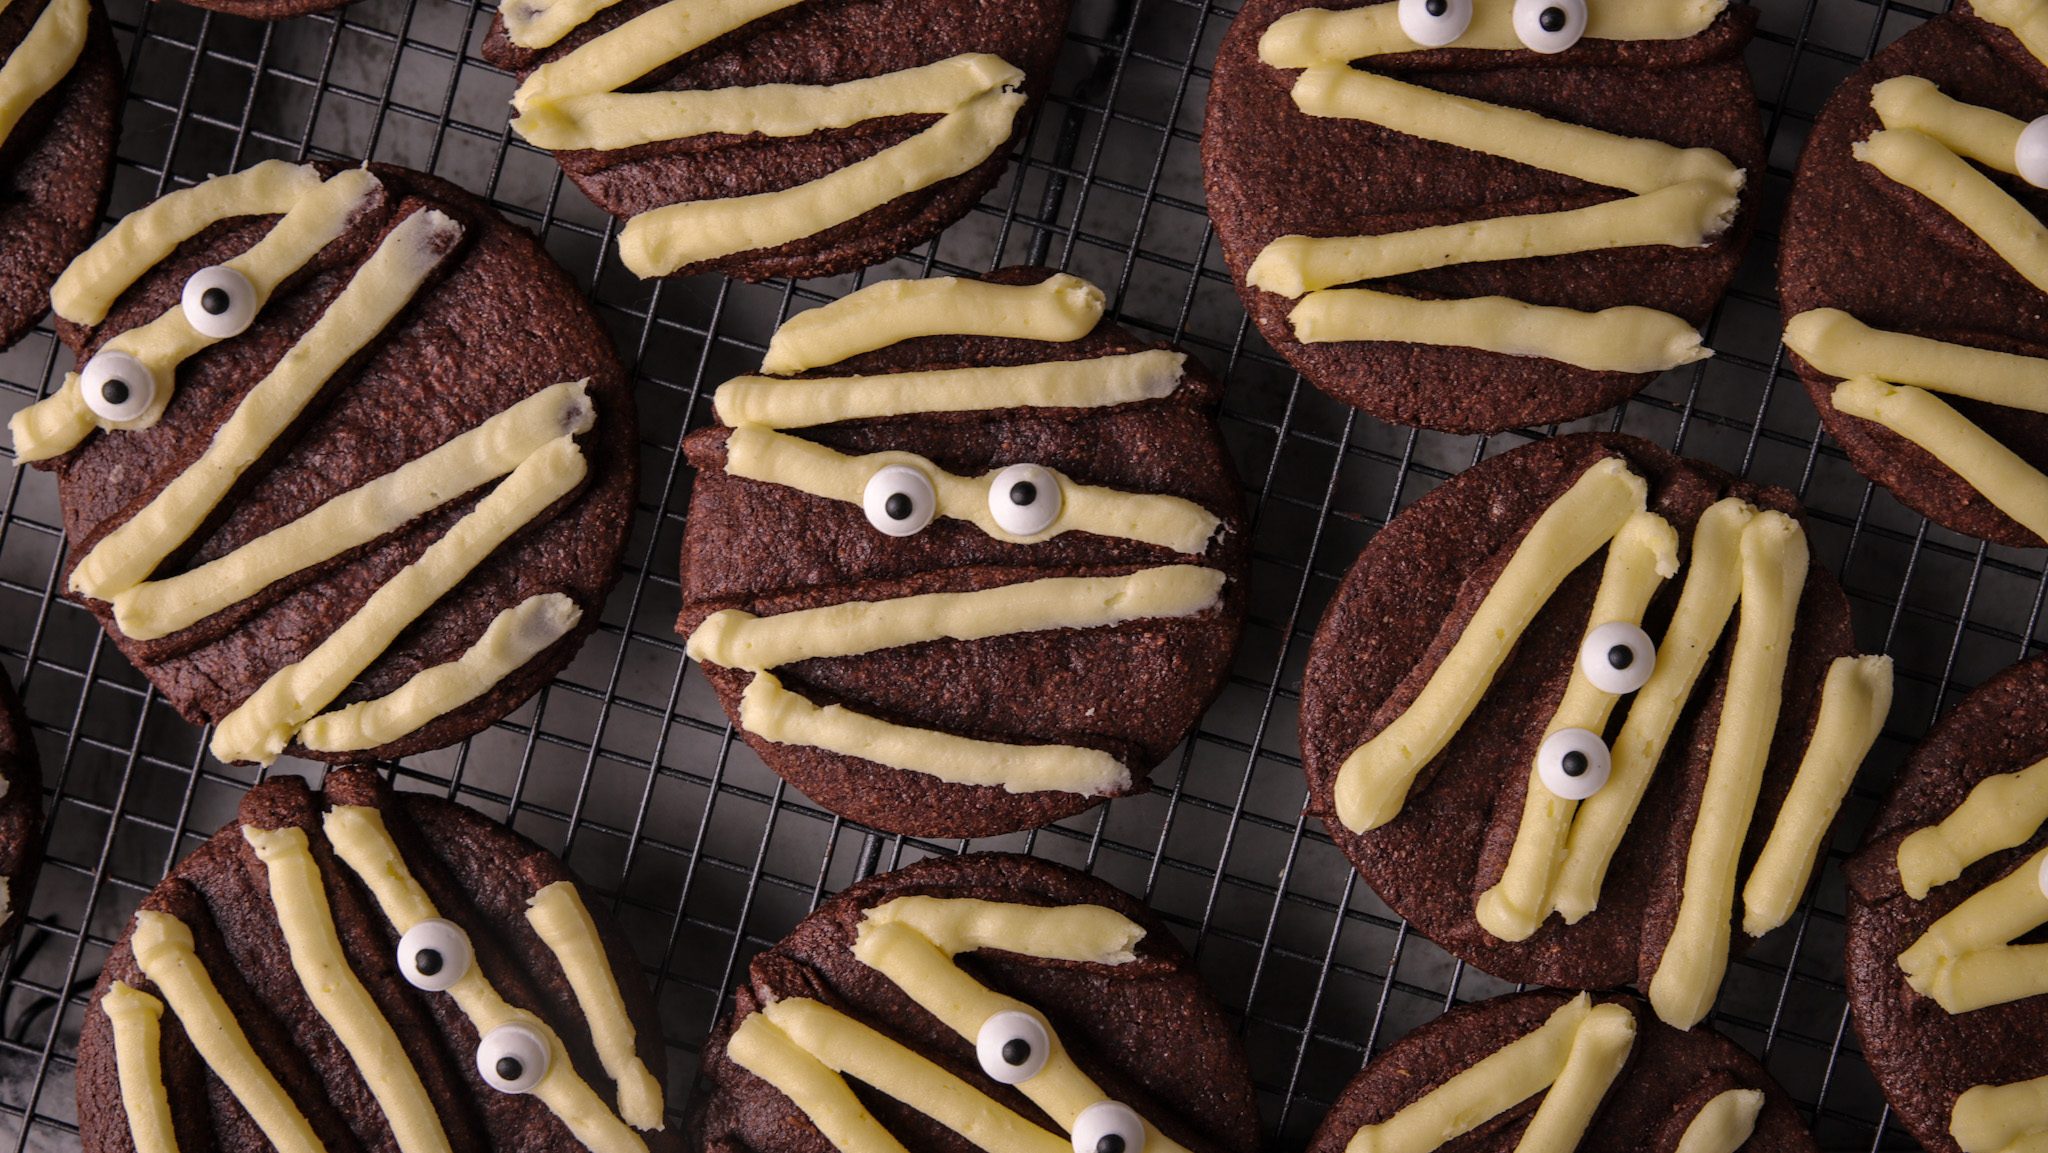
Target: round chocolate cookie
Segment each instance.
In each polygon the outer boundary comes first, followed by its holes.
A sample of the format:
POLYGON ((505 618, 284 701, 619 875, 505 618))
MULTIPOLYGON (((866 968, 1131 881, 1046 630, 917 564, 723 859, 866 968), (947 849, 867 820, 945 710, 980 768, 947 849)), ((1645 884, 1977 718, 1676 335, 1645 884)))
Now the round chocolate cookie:
POLYGON ((122 101, 121 63, 105 13, 95 0, 23 0, 0 9, 0 65, 21 56, 21 65, 38 67, 29 84, 39 94, 22 109, 0 108, 0 348, 15 343, 49 310, 49 289, 65 266, 94 239, 111 185, 122 101), (70 60, 61 72, 43 62, 70 60))
POLYGON ((701 1085, 685 1125, 691 1149, 706 1153, 776 1150, 791 1153, 900 1146, 914 1153, 966 1153, 979 1147, 1117 1149, 1135 1153, 1251 1153, 1259 1147, 1259 1117, 1251 1078, 1235 1030, 1170 932, 1140 902, 1105 883, 1062 866, 1014 854, 932 859, 861 882, 821 906, 778 944, 753 958, 732 1010, 705 1045, 701 1085), (976 1142, 959 1135, 972 1121, 976 1142))
POLYGON ((598 207, 627 220, 619 241, 626 267, 644 278, 718 272, 745 279, 820 277, 859 270, 923 243, 960 218, 999 180, 1046 90, 1067 22, 1069 0, 742 0, 707 6, 696 0, 631 0, 584 6, 565 0, 518 0, 500 7, 482 49, 485 60, 520 75, 513 127, 528 142, 553 152, 565 173, 598 207))
MULTIPOLYGON (((1445 1082, 1490 1060, 1496 1070, 1517 1059, 1507 1047, 1541 1032, 1547 1042, 1528 1067, 1553 1076, 1564 1067, 1562 1042, 1574 1037, 1585 1040, 1605 1029, 1614 1042, 1608 1049, 1594 1044, 1571 1056, 1576 1073, 1593 1073, 1592 1088, 1606 1090, 1567 1115, 1583 1128, 1577 1153, 1673 1153, 1692 1130, 1686 1149, 1700 1153, 1815 1153, 1818 1148, 1794 1104, 1757 1061, 1734 1042, 1708 1030, 1679 1031, 1659 1023, 1642 1002, 1628 996, 1591 998, 1547 990, 1503 996, 1461 1006, 1402 1038, 1372 1061, 1348 1084, 1307 1148, 1309 1153, 1342 1153, 1365 1126, 1381 1126, 1435 1093, 1457 1094, 1445 1082)), ((1455 1113, 1453 1135, 1435 1147, 1465 1153, 1504 1153, 1518 1148, 1540 1111, 1553 1095, 1548 1089, 1491 1114, 1479 1109, 1455 1113)))
POLYGON ((1383 901, 1451 953, 1506 980, 1594 990, 1632 985, 1648 990, 1664 1020, 1686 1028, 1706 1016, 1731 949, 1730 922, 1756 936, 1792 915, 1823 847, 1826 830, 1889 705, 1890 667, 1882 658, 1853 659, 1848 603, 1831 573, 1808 559, 1795 498, 1625 436, 1586 434, 1527 444, 1460 474, 1396 516, 1363 550, 1323 615, 1303 674, 1302 741, 1314 812, 1383 901), (1731 717, 1722 706, 1736 689, 1750 705, 1731 717), (1795 776, 1806 800, 1788 817, 1795 776), (1772 867, 1757 866, 1769 837, 1772 867))
POLYGON ((1993 1125, 1970 1102, 1998 1096, 1977 1087, 2033 1084, 2036 1095, 2048 1084, 2048 989, 2038 957, 2048 920, 2048 698, 2048 661, 2034 659, 2007 669, 1966 696, 1912 752, 1873 824, 1866 845, 1844 865, 1849 891, 1845 965, 1849 997, 1865 1059, 1901 1121, 1932 1153, 1956 1153, 1960 1148, 2024 1148, 2024 1136, 2048 1133, 2048 1112, 2017 1102, 2016 1128, 1993 1125), (2003 964, 2021 976, 2019 987, 2000 990, 1990 976, 2003 964), (2000 906, 2018 910, 2018 920, 2001 923, 2000 906))
POLYGON ((1951 529, 2022 548, 2041 545, 2048 510, 2035 498, 2019 520, 1922 443, 1934 422, 1909 412, 1897 431, 1860 404, 1853 415, 1838 404, 1838 388, 1846 377, 1868 378, 1847 394, 1875 393, 1879 404, 1912 398, 1926 405, 1943 405, 1989 440, 1952 461, 1981 468, 2008 451, 2021 471, 2048 470, 2048 419, 2031 393, 2048 363, 2048 280, 2031 280, 1946 207, 1878 168, 1868 144, 1879 136, 1924 146, 1965 185, 1978 185, 2026 216, 2048 219, 2048 193, 1996 167, 1959 161, 1933 133, 1945 113, 1922 111, 1950 100, 2023 125, 2048 114, 2048 67, 2033 57, 2010 30, 1983 18, 1966 1, 1900 38, 1842 83, 1822 110, 1807 141, 1787 205, 1780 257, 1780 294, 1794 363, 1830 435, 1843 447, 1854 467, 1915 511, 1951 529), (1960 371, 1924 376, 1862 331, 1863 327, 1949 345, 2033 358, 2018 370, 2032 373, 2018 407, 1972 393, 1988 374, 1980 363, 1964 361, 1960 371), (1898 103, 1881 117, 1872 92, 1880 86, 1898 103), (1839 331, 1832 348, 1821 337, 1839 331))
POLYGON ((13 939, 25 918, 42 859, 42 782, 34 740, 19 699, 4 675, 0 675, 0 949, 13 939))
POLYGON ((1758 107, 1742 55, 1756 20, 1750 7, 1566 3, 1543 9, 1506 0, 1452 0, 1440 15, 1394 0, 1247 0, 1220 44, 1202 148, 1208 207, 1241 298, 1265 339, 1318 388, 1381 419, 1451 432, 1491 432, 1585 416, 1626 400, 1666 369, 1706 356, 1697 335, 1732 278, 1753 228, 1764 155, 1758 107), (1670 213, 1660 227, 1614 226, 1601 213, 1670 213), (1592 342, 1626 342, 1629 356, 1587 354, 1592 342), (1616 335, 1636 322, 1657 335, 1616 335))
POLYGON ((332 770, 321 793, 296 778, 272 778, 245 795, 237 818, 179 863, 147 897, 108 957, 81 1027, 77 1076, 80 1136, 87 1153, 291 1148, 641 1151, 679 1148, 675 1135, 661 1133, 666 1055, 640 968, 614 926, 552 854, 473 811, 437 797, 395 792, 369 768, 332 770))
POLYGON ((1073 276, 1016 268, 984 280, 887 281, 784 325, 766 363, 791 375, 738 378, 718 390, 719 425, 691 433, 683 446, 697 473, 683 543, 679 630, 744 737, 771 768, 830 810, 881 829, 918 836, 975 837, 1035 827, 1146 787, 1146 774, 1185 738, 1224 684, 1243 618, 1247 545, 1238 481, 1212 417, 1221 386, 1189 356, 1101 321, 1103 294, 1073 276), (840 335, 819 353, 819 333, 840 335))
POLYGON ((82 366, 57 393, 13 418, 16 452, 57 475, 69 546, 65 592, 94 611, 122 651, 190 722, 217 724, 212 750, 224 760, 268 762, 284 751, 336 762, 438 748, 464 739, 520 705, 566 665, 593 626, 614 579, 633 504, 636 449, 634 406, 608 335, 575 288, 535 242, 475 198, 440 180, 397 168, 338 169, 271 162, 163 198, 124 221, 71 266, 55 291, 61 333, 82 366))

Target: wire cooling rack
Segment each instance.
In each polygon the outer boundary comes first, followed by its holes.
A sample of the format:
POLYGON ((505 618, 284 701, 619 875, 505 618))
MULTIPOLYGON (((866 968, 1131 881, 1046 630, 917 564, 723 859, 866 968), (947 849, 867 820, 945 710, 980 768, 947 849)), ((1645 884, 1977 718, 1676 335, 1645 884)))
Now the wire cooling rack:
MULTIPOLYGON (((615 226, 505 127, 512 79, 477 58, 491 10, 473 0, 364 0, 338 13, 267 25, 143 0, 111 0, 130 87, 112 212, 119 215, 174 187, 273 157, 373 158, 432 171, 482 194, 544 242, 591 293, 638 379, 643 479, 625 575, 575 664, 533 703, 465 746, 415 758, 398 769, 401 785, 455 795, 556 849, 614 906, 658 995, 675 1109, 688 1098, 700 1046, 747 960, 834 890, 922 856, 974 848, 1016 848, 1083 867, 1150 900, 1188 945, 1247 1039, 1274 1148, 1298 1149, 1364 1057, 1448 1007, 1507 987, 1458 963, 1388 914, 1302 808, 1296 722, 1301 663, 1323 605, 1359 548, 1388 516, 1461 469, 1549 430, 1483 439, 1410 432, 1353 414, 1300 382, 1246 324, 1202 209, 1198 137, 1212 56, 1237 0, 1078 0, 1051 95, 1004 183, 945 236, 869 276, 1054 263, 1103 284, 1126 325, 1182 341, 1230 381, 1223 422, 1256 519, 1251 619, 1229 687, 1196 736, 1155 774, 1155 790, 1037 832, 963 845, 882 836, 834 818, 782 784, 740 743, 673 633, 678 549, 690 479, 675 450, 723 378, 751 369, 781 316, 852 290, 858 277, 752 287, 708 277, 654 287, 627 275, 610 250, 615 226)), ((1773 276, 1775 228, 1799 149, 1826 95, 1866 56, 1935 12, 1883 0, 1762 0, 1761 32, 1749 54, 1771 137, 1762 232, 1708 335, 1717 358, 1668 376, 1622 410, 1573 427, 1621 428, 1805 496, 1817 561, 1845 575, 1861 646, 1898 660, 1895 715, 1852 799, 1813 902, 1733 969, 1713 1021, 1765 1059, 1831 1149, 1913 1148, 1887 1114, 1850 1031, 1841 980, 1841 853, 1853 846, 1903 751, 1959 693, 2041 644, 2042 553, 1993 548, 1930 526, 1850 471, 1782 362, 1773 276)), ((255 772, 220 764, 82 613, 54 595, 62 544, 53 483, 24 468, 0 480, 0 661, 24 688, 50 791, 47 862, 19 942, 0 962, 0 1148, 75 1149, 74 1052, 89 990, 115 935, 167 866, 228 820, 255 772)), ((0 356, 0 409, 11 412, 55 387, 70 359, 45 329, 0 356)))

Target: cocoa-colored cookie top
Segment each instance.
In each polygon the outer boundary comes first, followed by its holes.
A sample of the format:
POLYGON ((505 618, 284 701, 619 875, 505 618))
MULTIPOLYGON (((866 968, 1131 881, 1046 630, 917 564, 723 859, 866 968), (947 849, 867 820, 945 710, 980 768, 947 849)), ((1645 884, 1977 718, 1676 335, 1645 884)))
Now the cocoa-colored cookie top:
MULTIPOLYGON (((703 1055, 703 1081, 686 1126, 691 1147, 706 1153, 777 1150, 789 1153, 826 1153, 833 1147, 796 1102, 750 1068, 761 1068, 755 1034, 778 1028, 793 1001, 853 1019, 887 1039, 864 1050, 872 1055, 900 1045, 934 1066, 926 1079, 958 1078, 965 1093, 1021 1124, 1048 1130, 1063 1145, 1069 1135, 1034 1104, 1047 1083, 1071 1071, 1044 1070, 1019 1083, 1009 1071, 1001 1082, 987 1073, 977 1045, 983 1032, 1001 1033, 1003 1021, 975 1022, 970 1037, 919 1000, 929 989, 900 983, 854 955, 855 940, 873 931, 871 911, 908 898, 936 903, 981 902, 1039 910, 1093 911, 1142 933, 1121 962, 1049 959, 1076 945, 1049 932, 1030 940, 1031 955, 994 946, 963 952, 947 963, 968 982, 1038 1015, 1064 1056, 1104 1097, 1134 1112, 1154 1132, 1194 1153, 1252 1153, 1259 1145, 1258 1111, 1249 1072, 1234 1029, 1171 934, 1140 902, 1091 877, 1048 862, 1006 853, 931 859, 860 883, 824 904, 779 943, 753 960, 732 1014, 716 1029, 703 1055)), ((862 1091, 861 1102, 912 1153, 966 1153, 976 1147, 909 1103, 883 1092, 862 1091)), ((1139 1133, 1124 1145, 1133 1153, 1159 1146, 1139 1133)), ((988 1045, 994 1063, 1005 1045, 988 1045)))
POLYGON ((0 947, 4 947, 19 931, 28 910, 43 856, 42 781, 37 753, 28 719, 10 682, 0 674, 0 788, 5 794, 0 796, 0 947))

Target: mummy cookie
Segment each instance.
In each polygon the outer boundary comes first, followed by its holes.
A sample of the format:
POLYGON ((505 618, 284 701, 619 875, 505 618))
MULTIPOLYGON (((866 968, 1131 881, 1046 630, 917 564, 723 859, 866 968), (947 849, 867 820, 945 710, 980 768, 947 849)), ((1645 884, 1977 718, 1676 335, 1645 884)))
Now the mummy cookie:
POLYGON ((104 12, 94 0, 12 0, 0 6, 0 348, 23 336, 49 308, 48 291, 66 265, 93 240, 111 183, 122 98, 119 55, 104 12))
POLYGON ((1727 1039, 1707 1030, 1678 1031, 1662 1024, 1636 999, 1543 991, 1500 997, 1458 1008, 1401 1039, 1365 1067, 1343 1092, 1308 1146, 1308 1153, 1427 1153, 1452 1148, 1473 1153, 1543 1150, 1559 1153, 1813 1153, 1819 1148, 1801 1122, 1797 1108, 1752 1056, 1727 1039))
POLYGON ((32 734, 16 694, 4 675, 0 675, 0 949, 19 933, 42 860, 42 782, 32 734))
POLYGON ((367 768, 330 771, 322 793, 284 776, 256 785, 241 802, 239 817, 178 864, 146 899, 108 958, 85 1018, 78 1055, 79 1119, 86 1153, 197 1151, 508 1150, 644 1153, 679 1147, 675 1136, 663 1133, 665 1054, 639 968, 601 907, 552 855, 481 815, 439 798, 394 792, 367 768))
POLYGON ((2007 670, 1968 695, 1913 751, 1875 821, 1867 843, 1844 867, 1849 889, 1846 953, 1848 991, 1865 1058, 1900 1119, 1932 1153, 2023 1153, 2048 1143, 2048 899, 2048 724, 2048 663, 2036 658, 2007 670))
POLYGON ((1249 0, 1220 47, 1202 147, 1209 209, 1244 304, 1267 340, 1323 391, 1387 420, 1456 432, 1486 432, 1586 415, 1619 403, 1663 371, 1710 356, 1698 332, 1733 275, 1750 231, 1763 149, 1757 105, 1742 58, 1755 13, 1722 0, 1249 0))
POLYGON ((625 266, 644 278, 718 271, 747 279, 821 276, 858 270, 925 241, 959 218, 996 182, 1046 85, 1067 19, 1068 0, 1017 0, 999 5, 957 0, 514 0, 501 6, 483 50, 487 61, 520 74, 512 129, 530 144, 553 152, 565 171, 594 203, 624 220, 618 247, 625 266))
POLYGON ((189 721, 215 724, 211 747, 219 759, 268 763, 285 751, 338 762, 436 748, 467 737, 520 704, 569 661, 614 580, 632 500, 635 440, 632 404, 606 332, 534 240, 444 181, 388 167, 337 169, 272 162, 168 195, 125 219, 67 269, 52 298, 79 367, 55 394, 12 419, 17 455, 56 472, 69 544, 62 589, 96 614, 123 652, 189 721))
POLYGON ((1246 551, 1238 485, 1211 416, 1220 388, 1189 356, 1102 323, 1103 294, 1084 280, 1040 270, 1010 270, 988 280, 886 281, 788 321, 770 343, 762 374, 726 382, 714 398, 719 425, 691 434, 684 448, 698 471, 683 543, 681 631, 743 737, 773 769, 830 810, 895 833, 976 837, 1036 826, 1145 787, 1145 775, 1186 736, 1224 682, 1242 618, 1246 551))
POLYGON ((701 1087, 687 1123, 690 1147, 700 1153, 776 1150, 929 1153, 977 1148, 993 1153, 1252 1153, 1259 1145, 1256 1098, 1234 1030, 1171 935, 1139 902, 1091 877, 1037 859, 999 854, 933 859, 860 883, 828 902, 752 963, 730 1014, 704 1049, 701 1087))
POLYGON ((1463 473, 1394 518, 1353 564, 1317 631, 1303 677, 1302 742, 1313 804, 1337 843, 1388 905, 1452 953, 1506 980, 1581 988, 1641 987, 1662 1022, 1689 1029, 1711 1009, 1731 954, 1733 927, 1754 938, 1789 920, 1803 896, 1837 809, 1889 709, 1892 670, 1886 658, 1853 657, 1847 602, 1835 579, 1811 562, 1798 508, 1788 492, 1744 483, 1626 436, 1582 434, 1524 446, 1463 473))
POLYGON ((1788 204, 1780 268, 1786 344, 1829 433, 1844 447, 1853 465, 1916 511, 1952 529, 2019 547, 2048 544, 2048 405, 2040 385, 2048 371, 2048 92, 2048 38, 2037 5, 2023 0, 1969 2, 1899 39, 1841 85, 1814 124, 1788 204))

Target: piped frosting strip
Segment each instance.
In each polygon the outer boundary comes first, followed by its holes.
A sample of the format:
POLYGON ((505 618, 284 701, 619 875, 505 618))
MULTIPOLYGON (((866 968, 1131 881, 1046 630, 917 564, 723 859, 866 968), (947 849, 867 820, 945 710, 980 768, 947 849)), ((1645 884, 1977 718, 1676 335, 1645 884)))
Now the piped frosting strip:
POLYGON ((792 379, 742 376, 723 383, 713 397, 718 418, 729 426, 756 425, 772 429, 804 428, 847 421, 912 415, 988 411, 1016 408, 1097 408, 1165 398, 1180 387, 1187 355, 1169 350, 1149 350, 1086 360, 905 372, 874 376, 792 379))
POLYGON ((594 1046, 606 1072, 619 1087, 619 1116, 638 1130, 660 1130, 663 1126, 662 1089, 637 1052, 636 1031, 598 930, 574 883, 560 880, 544 887, 528 899, 527 921, 560 964, 590 1028, 594 1046))
POLYGON ((1991 776, 1977 783, 1959 807, 1936 824, 1915 831, 1900 841, 1895 858, 1903 890, 1914 900, 1924 899, 1933 889, 1958 879, 1967 867, 1995 853, 2022 845, 2048 820, 2048 758, 2016 772, 1991 776))
POLYGON ((178 1153, 179 1148, 163 1073, 161 1046, 161 1016, 165 1006, 159 999, 118 980, 111 982, 100 1002, 100 1009, 109 1020, 122 1103, 136 1153, 178 1153))
POLYGON ((773 334, 761 368, 765 374, 785 376, 838 363, 854 356, 913 339, 934 336, 976 336, 1067 343, 1079 340, 1094 330, 1104 314, 1106 299, 1100 288, 1080 278, 1062 272, 1030 285, 1009 285, 951 277, 883 281, 786 320, 773 334))
POLYGON ((0 66, 0 143, 5 143, 30 108, 69 74, 83 51, 91 13, 89 0, 50 0, 23 39, 0 66))
POLYGON ((1952 1112, 1949 1132, 1965 1153, 2041 1153, 2048 1144, 2048 1076, 2014 1083, 1971 1087, 1959 1095, 1952 1112))

